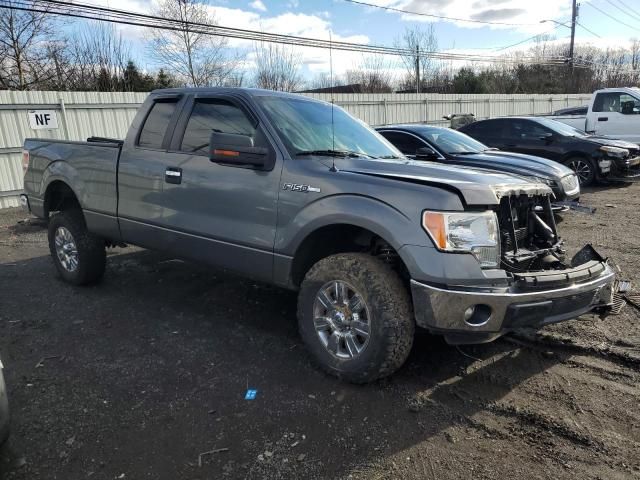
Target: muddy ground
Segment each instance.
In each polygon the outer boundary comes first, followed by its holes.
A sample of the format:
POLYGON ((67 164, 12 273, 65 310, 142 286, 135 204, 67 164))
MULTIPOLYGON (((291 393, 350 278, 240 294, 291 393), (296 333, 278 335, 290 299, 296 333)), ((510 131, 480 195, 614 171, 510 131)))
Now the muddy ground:
MULTIPOLYGON (((17 209, 0 211, 0 344, 13 413, 11 439, 0 460, 0 479, 218 479, 222 478, 485 479, 640 479, 640 312, 628 304, 619 315, 604 319, 591 315, 543 330, 538 336, 527 332, 488 345, 454 348, 427 334, 419 334, 407 365, 392 378, 365 386, 347 385, 314 369, 296 333, 295 294, 140 250, 112 250, 104 283, 90 288, 76 288, 60 282, 48 255, 45 230, 17 209), (258 389, 256 400, 244 400, 247 388, 258 389)), ((582 194, 583 202, 598 208, 594 215, 566 213, 560 226, 572 249, 589 241, 618 264, 624 277, 635 280, 640 272, 640 184, 608 187, 582 194)))

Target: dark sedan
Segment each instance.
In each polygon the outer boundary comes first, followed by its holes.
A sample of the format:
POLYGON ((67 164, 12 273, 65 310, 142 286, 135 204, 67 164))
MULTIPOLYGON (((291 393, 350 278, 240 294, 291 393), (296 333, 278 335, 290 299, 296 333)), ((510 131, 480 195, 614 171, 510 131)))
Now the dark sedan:
POLYGON ((0 359, 0 447, 5 442, 8 436, 9 432, 9 409, 5 383, 3 375, 3 365, 0 359))
POLYGON ((492 149, 460 132, 449 128, 435 127, 423 125, 390 125, 376 129, 380 133, 403 153, 412 158, 470 167, 488 169, 525 176, 532 177, 549 185, 553 190, 557 201, 574 200, 580 196, 580 189, 576 175, 567 167, 546 159, 525 155, 504 152, 492 149))
POLYGON ((508 117, 478 121, 462 127, 460 131, 489 146, 508 151, 534 155, 550 159, 568 166, 578 175, 581 186, 586 186, 597 180, 606 179, 630 179, 640 175, 640 149, 638 145, 623 141, 589 135, 563 123, 548 118, 526 117, 508 117))

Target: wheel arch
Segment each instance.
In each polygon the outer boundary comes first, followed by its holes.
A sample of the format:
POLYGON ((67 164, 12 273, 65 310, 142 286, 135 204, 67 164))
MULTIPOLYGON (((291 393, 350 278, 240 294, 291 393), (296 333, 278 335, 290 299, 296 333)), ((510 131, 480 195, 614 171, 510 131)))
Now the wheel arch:
POLYGON ((289 282, 293 287, 298 288, 310 268, 321 259, 339 253, 369 253, 380 258, 386 262, 393 265, 403 277, 408 277, 408 270, 396 247, 380 233, 366 227, 352 223, 333 223, 321 226, 308 233, 304 239, 298 245, 293 256, 289 272, 289 282))
POLYGON ((51 212, 77 207, 79 209, 81 209, 81 205, 77 195, 69 184, 64 180, 53 178, 48 184, 44 193, 44 201, 43 206, 45 219, 48 218, 51 212))

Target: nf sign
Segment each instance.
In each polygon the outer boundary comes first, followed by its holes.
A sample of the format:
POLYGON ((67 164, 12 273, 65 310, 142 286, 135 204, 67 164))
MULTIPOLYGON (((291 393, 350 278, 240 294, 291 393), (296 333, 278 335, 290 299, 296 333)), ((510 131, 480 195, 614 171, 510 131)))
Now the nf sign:
POLYGON ((57 115, 55 110, 32 110, 28 112, 29 124, 31 129, 35 130, 44 129, 58 129, 57 115))

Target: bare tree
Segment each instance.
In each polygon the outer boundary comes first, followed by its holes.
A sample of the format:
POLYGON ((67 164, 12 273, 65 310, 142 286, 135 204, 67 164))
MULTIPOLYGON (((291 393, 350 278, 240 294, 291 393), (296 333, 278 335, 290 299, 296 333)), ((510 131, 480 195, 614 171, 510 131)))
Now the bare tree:
POLYGON ((291 91, 298 90, 303 84, 300 72, 300 68, 302 63, 300 55, 291 47, 274 43, 260 42, 255 45, 254 54, 256 67, 255 74, 255 84, 258 88, 262 88, 281 91, 291 91))
POLYGON ((209 12, 206 4, 196 0, 160 0, 159 6, 153 14, 177 22, 178 28, 174 30, 152 29, 150 40, 150 52, 159 64, 171 71, 177 76, 183 79, 185 84, 195 86, 224 85, 231 76, 238 61, 228 56, 228 42, 224 38, 203 33, 201 29, 194 26, 196 24, 216 25, 215 16, 209 12))
POLYGON ((438 51, 438 44, 433 25, 430 24, 426 29, 418 26, 411 28, 406 28, 403 34, 394 41, 394 47, 407 50, 407 54, 402 56, 402 62, 406 70, 406 76, 402 83, 404 88, 415 88, 417 83, 421 86, 421 90, 429 84, 439 67, 439 63, 427 54, 438 51), (420 74, 419 82, 416 82, 416 62, 419 58, 420 74))
POLYGON ((91 22, 81 29, 68 41, 68 48, 72 63, 69 69, 68 78, 72 89, 79 90, 117 91, 122 89, 122 82, 128 61, 131 57, 131 46, 116 29, 115 25, 96 22, 91 22))
POLYGON ((393 84, 394 80, 389 60, 382 55, 365 55, 356 69, 346 71, 346 78, 347 84, 359 84, 363 93, 389 93, 393 91, 393 84))
MULTIPOLYGON (((47 59, 47 43, 53 39, 55 32, 51 16, 46 13, 15 10, 11 8, 2 8, 0 12, 0 84, 2 88, 25 90, 46 80, 50 77, 51 73, 49 69, 45 68, 47 59)), ((14 5, 14 1, 8 0, 4 2, 10 7, 14 5)))

